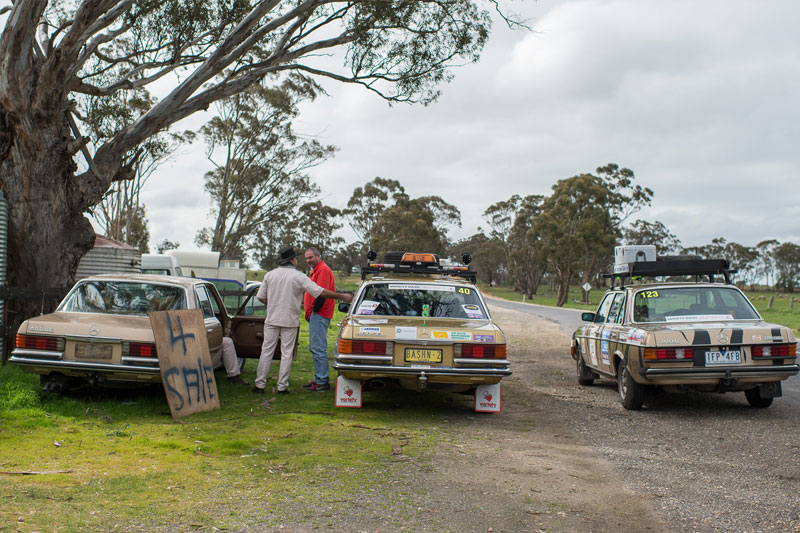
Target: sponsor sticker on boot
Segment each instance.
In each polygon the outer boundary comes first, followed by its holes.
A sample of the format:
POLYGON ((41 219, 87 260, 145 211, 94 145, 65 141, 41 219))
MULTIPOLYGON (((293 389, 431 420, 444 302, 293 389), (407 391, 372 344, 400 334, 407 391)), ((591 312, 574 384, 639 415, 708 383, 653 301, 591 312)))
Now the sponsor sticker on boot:
POLYGON ((501 383, 486 385, 479 385, 475 392, 475 406, 474 410, 477 412, 501 412, 502 408, 502 402, 501 383))
POLYGON ((362 405, 362 380, 349 379, 339 375, 336 381, 336 386, 335 407, 347 407, 360 408, 362 405))

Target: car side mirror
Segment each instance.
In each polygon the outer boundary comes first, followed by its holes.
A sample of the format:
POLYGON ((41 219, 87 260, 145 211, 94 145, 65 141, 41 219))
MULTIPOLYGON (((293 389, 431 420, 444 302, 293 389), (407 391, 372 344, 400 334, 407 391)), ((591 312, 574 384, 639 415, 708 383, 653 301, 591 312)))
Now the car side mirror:
POLYGON ((338 305, 338 310, 341 312, 347 313, 349 311, 350 305, 349 303, 344 302, 340 302, 338 305))
POLYGON ((588 322, 592 322, 595 320, 595 316, 596 316, 594 312, 582 312, 581 317, 582 321, 588 322))

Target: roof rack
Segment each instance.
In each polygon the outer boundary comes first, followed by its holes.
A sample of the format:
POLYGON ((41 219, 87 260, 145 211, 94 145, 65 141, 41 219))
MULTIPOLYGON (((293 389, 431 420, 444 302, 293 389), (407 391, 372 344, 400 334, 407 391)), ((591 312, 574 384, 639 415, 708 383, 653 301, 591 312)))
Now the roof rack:
MULTIPOLYGON (((426 254, 395 252, 386 252, 383 263, 375 263, 371 262, 361 267, 361 279, 365 280, 367 276, 385 272, 408 274, 437 274, 464 278, 473 283, 477 283, 477 272, 470 269, 466 266, 444 266, 439 263, 438 255, 432 254, 426 254)), ((370 262, 376 258, 376 254, 371 251, 368 255, 370 262)))
POLYGON ((613 287, 615 278, 619 278, 619 286, 623 287, 626 279, 637 277, 678 276, 709 276, 709 281, 714 282, 714 275, 723 275, 726 283, 731 284, 730 275, 738 271, 730 268, 726 259, 692 259, 682 259, 647 261, 632 262, 615 265, 613 274, 604 274, 604 278, 611 278, 613 287))

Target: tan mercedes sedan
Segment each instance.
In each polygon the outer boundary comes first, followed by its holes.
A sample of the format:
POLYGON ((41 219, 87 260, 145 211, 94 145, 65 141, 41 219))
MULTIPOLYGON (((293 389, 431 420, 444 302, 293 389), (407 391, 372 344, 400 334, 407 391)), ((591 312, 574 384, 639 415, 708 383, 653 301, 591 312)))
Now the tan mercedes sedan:
POLYGON ((161 383, 161 376, 154 338, 148 312, 187 309, 199 309, 203 316, 212 364, 216 368, 221 366, 223 333, 228 329, 241 356, 255 357, 260 351, 260 331, 263 327, 263 317, 230 317, 212 282, 200 279, 169 276, 126 274, 108 274, 83 279, 74 286, 53 313, 28 319, 21 324, 16 336, 16 344, 9 361, 18 365, 26 372, 39 374, 46 390, 61 392, 79 384, 106 385, 130 383, 161 383), (237 336, 246 344, 239 347, 237 336))

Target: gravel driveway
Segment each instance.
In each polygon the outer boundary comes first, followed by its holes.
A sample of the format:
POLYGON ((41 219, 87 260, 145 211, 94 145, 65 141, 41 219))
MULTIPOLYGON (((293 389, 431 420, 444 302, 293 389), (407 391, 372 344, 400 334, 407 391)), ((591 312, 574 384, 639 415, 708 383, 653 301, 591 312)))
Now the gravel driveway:
MULTIPOLYGON (((533 393, 556 399, 554 408, 564 415, 564 424, 579 442, 600 453, 625 480, 625 488, 648 499, 662 520, 677 531, 800 532, 800 416, 794 400, 794 380, 789 387, 790 398, 778 398, 769 409, 750 408, 742 393, 714 394, 662 394, 647 402, 641 411, 626 411, 619 403, 615 382, 601 379, 592 387, 577 386, 573 359, 568 355, 569 334, 564 331, 562 343, 532 355, 537 377, 533 393)), ((500 324, 513 322, 515 312, 496 309, 492 312, 500 324)))
POLYGON ((283 531, 334 530, 338 531, 569 532, 800 532, 800 415, 791 403, 778 398, 770 409, 751 409, 742 393, 661 395, 646 403, 643 411, 627 411, 619 404, 615 383, 602 379, 589 388, 576 385, 574 362, 568 352, 570 332, 551 321, 514 310, 492 306, 492 315, 508 336, 514 374, 503 381, 503 413, 496 415, 476 414, 471 411, 472 398, 459 395, 426 396, 408 391, 405 401, 435 402, 442 418, 428 430, 442 436, 445 445, 424 451, 412 459, 401 455, 386 464, 377 484, 367 480, 344 501, 324 502, 297 500, 287 505, 283 531))

